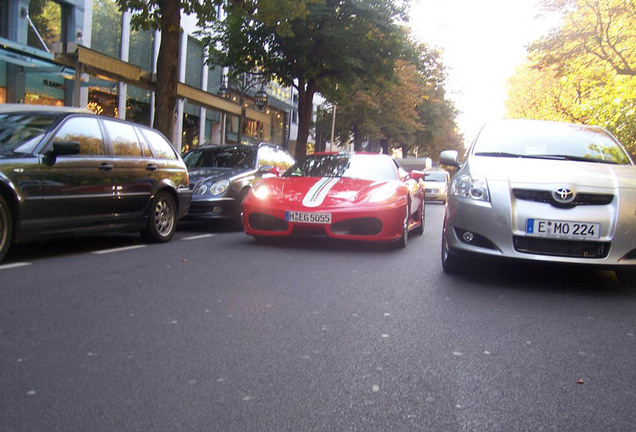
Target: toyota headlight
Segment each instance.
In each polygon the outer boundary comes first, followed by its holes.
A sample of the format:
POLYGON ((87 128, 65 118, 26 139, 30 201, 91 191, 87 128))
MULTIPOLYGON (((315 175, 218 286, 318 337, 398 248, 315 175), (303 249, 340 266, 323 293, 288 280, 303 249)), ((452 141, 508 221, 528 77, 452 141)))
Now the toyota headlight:
POLYGON ((210 194, 217 196, 222 194, 227 191, 230 185, 230 184, 229 180, 225 179, 224 180, 220 180, 211 185, 209 191, 210 189, 210 194))
POLYGON ((455 196, 469 198, 480 201, 490 202, 490 198, 488 186, 486 179, 481 176, 473 176, 469 174, 465 174, 452 180, 450 193, 455 196))

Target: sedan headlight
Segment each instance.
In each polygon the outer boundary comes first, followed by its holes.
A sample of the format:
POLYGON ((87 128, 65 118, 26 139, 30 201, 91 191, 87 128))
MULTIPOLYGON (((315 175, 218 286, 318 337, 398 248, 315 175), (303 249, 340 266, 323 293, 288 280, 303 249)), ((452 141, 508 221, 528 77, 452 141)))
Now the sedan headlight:
POLYGON ((451 195, 469 198, 480 201, 490 202, 489 190, 487 182, 485 178, 481 176, 473 176, 469 174, 465 174, 456 178, 454 178, 451 184, 451 195))
POLYGON ((210 189, 210 194, 217 196, 222 194, 227 191, 230 185, 230 184, 229 180, 225 179, 224 180, 220 180, 211 185, 209 191, 210 189))

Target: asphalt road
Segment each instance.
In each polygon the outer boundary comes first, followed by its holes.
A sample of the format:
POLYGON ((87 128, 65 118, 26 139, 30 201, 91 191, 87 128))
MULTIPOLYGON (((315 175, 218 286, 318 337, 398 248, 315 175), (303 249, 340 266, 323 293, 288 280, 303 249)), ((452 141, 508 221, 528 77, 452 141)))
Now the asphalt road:
POLYGON ((636 290, 619 287, 612 273, 559 267, 482 264, 462 276, 451 277, 442 273, 439 254, 443 205, 428 204, 425 235, 412 238, 404 251, 368 244, 315 241, 259 243, 244 235, 218 226, 183 226, 169 244, 144 245, 136 235, 116 235, 24 245, 14 248, 0 268, 0 431, 296 431, 636 431, 636 290))

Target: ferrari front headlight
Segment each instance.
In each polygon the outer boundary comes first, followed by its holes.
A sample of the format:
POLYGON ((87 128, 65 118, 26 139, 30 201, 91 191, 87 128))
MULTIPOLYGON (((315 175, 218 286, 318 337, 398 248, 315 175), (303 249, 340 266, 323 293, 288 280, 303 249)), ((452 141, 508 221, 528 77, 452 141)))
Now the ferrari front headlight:
POLYGON ((397 195, 397 191, 396 187, 390 184, 385 184, 387 185, 382 186, 373 192, 370 197, 368 202, 372 203, 385 202, 391 199, 397 195))
POLYGON ((261 200, 265 200, 266 199, 270 196, 270 192, 268 187, 264 184, 260 184, 255 187, 252 190, 253 195, 257 198, 261 200))
POLYGON ((474 199, 474 200, 481 201, 490 202, 490 199, 488 185, 484 176, 473 176, 469 174, 465 174, 453 179, 450 191, 451 195, 474 199))

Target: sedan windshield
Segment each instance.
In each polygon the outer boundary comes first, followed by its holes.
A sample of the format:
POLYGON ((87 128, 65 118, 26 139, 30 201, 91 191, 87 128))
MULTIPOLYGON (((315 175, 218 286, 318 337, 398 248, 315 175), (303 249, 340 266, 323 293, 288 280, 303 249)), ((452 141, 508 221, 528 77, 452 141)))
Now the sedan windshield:
POLYGON ((508 120, 487 125, 481 131, 474 145, 473 153, 478 156, 513 157, 520 157, 597 162, 616 164, 631 164, 630 160, 626 153, 620 145, 614 138, 601 128, 579 125, 572 125, 554 122, 543 122, 508 120))
POLYGON ((340 177, 379 181, 398 180, 398 171, 396 165, 391 158, 377 155, 347 154, 320 154, 309 156, 289 169, 285 174, 286 177, 294 176, 309 177, 340 177))
POLYGON ((443 172, 425 172, 425 176, 424 180, 426 181, 437 182, 446 182, 446 174, 443 172))
POLYGON ((193 150, 184 156, 184 162, 189 169, 194 168, 234 168, 247 169, 254 168, 256 164, 256 149, 251 147, 241 146, 234 147, 204 148, 193 150))
POLYGON ((56 115, 13 113, 8 114, 0 114, 0 152, 5 154, 14 153, 32 153, 35 148, 50 126, 53 124, 57 117, 56 115))

